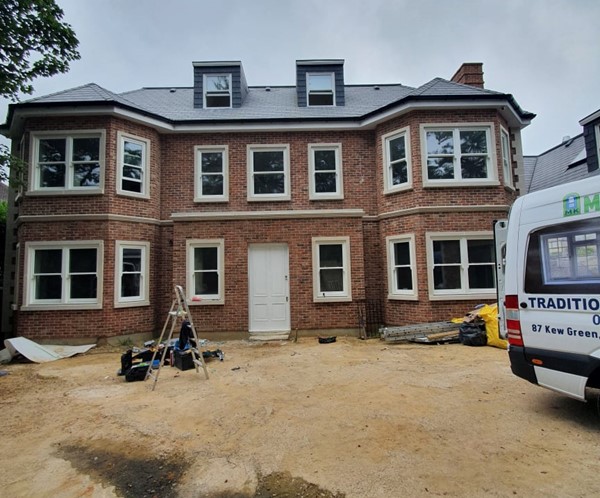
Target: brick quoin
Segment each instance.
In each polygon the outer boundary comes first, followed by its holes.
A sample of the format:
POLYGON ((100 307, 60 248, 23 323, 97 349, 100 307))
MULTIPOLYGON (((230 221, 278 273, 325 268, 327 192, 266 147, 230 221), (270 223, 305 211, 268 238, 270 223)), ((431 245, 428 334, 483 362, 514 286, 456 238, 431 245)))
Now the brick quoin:
MULTIPOLYGON (((501 162, 500 128, 510 129, 498 111, 483 109, 465 110, 411 111, 366 130, 336 131, 181 133, 162 134, 148 126, 112 116, 28 118, 24 124, 24 154, 29 162, 31 135, 45 131, 102 129, 106 132, 104 193, 96 195, 24 195, 19 204, 19 268, 25 268, 25 244, 34 241, 104 240, 102 310, 21 310, 16 313, 17 333, 34 339, 60 339, 117 337, 132 334, 155 334, 160 331, 173 297, 172 285, 186 285, 186 239, 223 239, 225 244, 224 279, 224 304, 191 306, 197 330, 206 338, 217 332, 244 338, 248 330, 248 251, 251 244, 277 243, 288 245, 291 328, 318 333, 329 330, 358 331, 358 306, 364 299, 382 302, 385 324, 396 325, 443 320, 462 315, 480 301, 429 301, 426 249, 426 232, 491 232, 492 220, 504 217, 517 193, 505 187, 501 162), (492 141, 498 184, 493 186, 432 188, 423 186, 421 124, 492 123, 492 141), (313 302, 312 237, 350 237, 352 302, 313 302), (247 201, 248 144, 288 144, 290 160, 291 200, 272 202, 247 201), (126 308, 114 308, 116 240, 150 241, 150 305, 126 308), (150 141, 150 200, 117 195, 118 135, 119 131, 150 141), (229 202, 194 203, 194 146, 228 146, 229 156, 229 202), (405 234, 415 234, 418 301, 388 300, 386 237, 405 234), (337 200, 310 200, 308 144, 341 144, 344 196, 337 200), (382 138, 385 134, 409 127, 413 188, 401 192, 384 195, 382 138), (277 211, 295 212, 311 210, 351 210, 364 212, 359 216, 282 219, 225 219, 218 217, 233 212, 266 213, 277 211), (211 220, 182 221, 172 215, 177 213, 216 215, 211 220), (50 215, 73 216, 71 221, 54 221, 35 218, 50 215), (82 220, 79 215, 105 215, 100 219, 82 220)), ((24 303, 22 283, 17 296, 17 307, 24 303)))

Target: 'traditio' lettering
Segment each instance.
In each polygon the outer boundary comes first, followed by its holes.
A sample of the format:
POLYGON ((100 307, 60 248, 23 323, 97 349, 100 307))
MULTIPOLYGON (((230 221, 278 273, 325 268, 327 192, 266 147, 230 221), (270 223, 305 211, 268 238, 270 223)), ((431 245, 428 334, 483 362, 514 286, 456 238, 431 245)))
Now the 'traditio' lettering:
POLYGON ((534 309, 543 309, 589 311, 600 311, 600 300, 596 298, 561 298, 529 297, 528 299, 530 307, 534 309))

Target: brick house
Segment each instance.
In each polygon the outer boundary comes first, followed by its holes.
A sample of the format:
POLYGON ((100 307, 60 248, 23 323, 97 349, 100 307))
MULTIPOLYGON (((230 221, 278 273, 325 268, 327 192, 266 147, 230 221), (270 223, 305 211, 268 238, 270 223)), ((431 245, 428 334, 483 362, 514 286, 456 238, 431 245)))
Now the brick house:
POLYGON ((482 63, 464 63, 450 81, 438 77, 416 89, 401 85, 346 85, 343 60, 297 60, 295 86, 248 87, 241 62, 194 62, 192 88, 148 88, 117 94, 92 84, 11 105, 2 132, 13 141, 13 152, 28 161, 22 189, 10 203, 12 210, 6 287, 4 332, 45 340, 149 335, 161 329, 172 300, 173 284, 184 285, 199 333, 206 338, 247 337, 249 333, 358 333, 358 314, 369 303, 378 303, 382 323, 397 325, 444 320, 496 298, 491 221, 505 216, 518 191, 523 167, 520 132, 535 116, 521 109, 512 95, 483 89, 482 63))

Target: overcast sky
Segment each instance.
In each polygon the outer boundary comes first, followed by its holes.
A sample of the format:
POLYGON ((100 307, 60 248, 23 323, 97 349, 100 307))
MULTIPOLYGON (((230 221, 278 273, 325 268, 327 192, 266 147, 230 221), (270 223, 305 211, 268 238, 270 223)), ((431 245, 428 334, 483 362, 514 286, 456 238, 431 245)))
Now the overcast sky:
MULTIPOLYGON (((538 115, 523 132, 524 154, 538 154, 560 143, 563 136, 582 133, 578 121, 600 108, 600 0, 215 0, 57 0, 80 41, 81 60, 73 63, 69 73, 52 78, 35 80, 35 97, 93 82, 116 93, 143 87, 192 85, 192 61, 223 60, 241 60, 249 85, 295 85, 295 59, 345 59, 345 83, 400 83, 411 86, 419 86, 436 77, 450 79, 462 62, 483 62, 486 88, 512 94, 523 108, 538 115)), ((5 122, 8 101, 0 100, 0 121, 5 122)))

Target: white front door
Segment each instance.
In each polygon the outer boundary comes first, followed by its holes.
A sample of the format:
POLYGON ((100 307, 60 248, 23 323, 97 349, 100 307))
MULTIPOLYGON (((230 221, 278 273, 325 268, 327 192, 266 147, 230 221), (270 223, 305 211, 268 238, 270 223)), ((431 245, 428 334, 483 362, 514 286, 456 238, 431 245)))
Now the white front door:
POLYGON ((288 275, 289 271, 288 248, 286 244, 255 244, 249 246, 249 332, 290 332, 289 293, 288 275))

